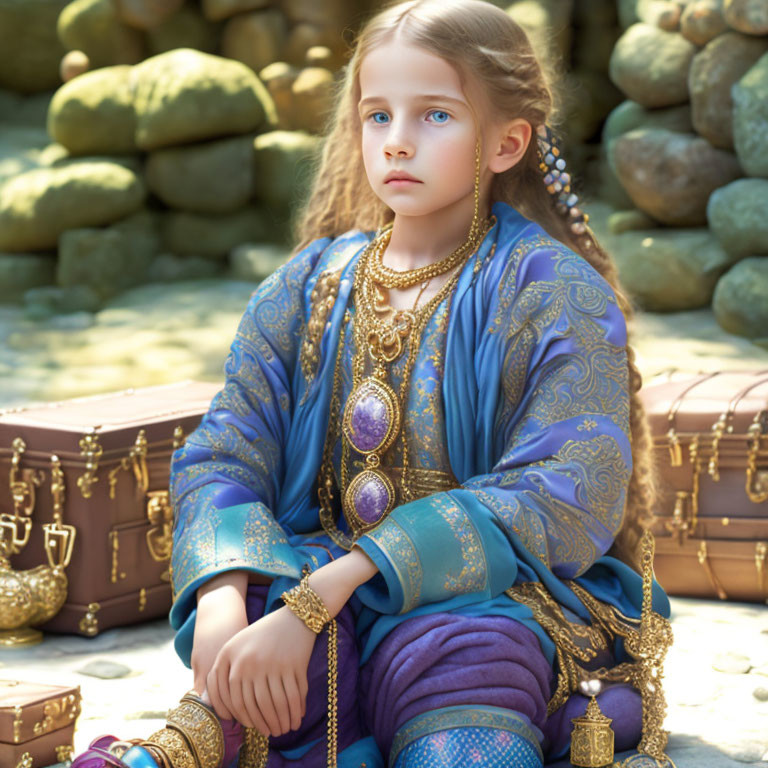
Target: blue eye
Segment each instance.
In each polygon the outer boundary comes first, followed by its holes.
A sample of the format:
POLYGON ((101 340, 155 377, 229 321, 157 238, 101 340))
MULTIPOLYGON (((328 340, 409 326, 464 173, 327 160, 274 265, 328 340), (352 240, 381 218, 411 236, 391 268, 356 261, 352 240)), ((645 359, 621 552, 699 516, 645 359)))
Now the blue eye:
POLYGON ((448 118, 450 118, 450 115, 444 111, 440 110, 434 110, 429 113, 432 116, 441 116, 445 119, 436 119, 436 122, 441 124, 447 122, 448 118))
POLYGON ((385 124, 388 118, 385 112, 379 111, 371 114, 369 118, 372 118, 375 123, 380 124, 385 124), (380 116, 384 116, 385 120, 380 120, 376 119, 380 116))

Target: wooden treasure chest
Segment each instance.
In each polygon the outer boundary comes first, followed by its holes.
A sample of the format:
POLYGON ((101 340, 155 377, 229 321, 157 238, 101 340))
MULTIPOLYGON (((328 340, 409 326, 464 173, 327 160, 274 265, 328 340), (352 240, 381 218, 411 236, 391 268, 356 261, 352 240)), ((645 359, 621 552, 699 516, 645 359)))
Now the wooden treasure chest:
POLYGON ((63 686, 13 680, 0 680, 0 765, 4 768, 37 768, 58 763, 72 758, 74 730, 81 705, 80 687, 63 686))
POLYGON ((639 392, 647 411, 653 437, 654 457, 659 473, 660 491, 653 531, 656 537, 655 577, 670 595, 762 602, 768 600, 768 370, 714 372, 646 386, 639 392))
POLYGON ((140 388, 0 411, 0 646, 33 643, 42 639, 39 630, 94 635, 105 629, 167 615, 171 604, 169 563, 173 520, 168 495, 171 455, 198 425, 222 384, 189 380, 166 385, 140 388))

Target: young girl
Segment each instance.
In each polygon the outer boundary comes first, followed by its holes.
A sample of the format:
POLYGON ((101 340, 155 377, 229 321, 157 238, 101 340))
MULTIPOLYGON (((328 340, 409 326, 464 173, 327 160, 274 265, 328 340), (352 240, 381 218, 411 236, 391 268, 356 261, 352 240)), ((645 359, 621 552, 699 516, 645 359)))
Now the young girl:
MULTIPOLYGON (((648 434, 637 392, 642 382, 626 340, 629 303, 618 286, 615 267, 585 224, 547 123, 553 112, 552 93, 524 32, 506 13, 483 0, 410 0, 384 9, 363 28, 348 66, 318 172, 300 222, 300 245, 289 260, 258 287, 246 309, 226 363, 226 382, 199 426, 172 457, 171 491, 175 514, 172 572, 177 653, 194 672, 194 688, 168 716, 168 726, 146 740, 97 739, 73 766, 224 768, 239 765, 373 768, 377 766, 539 766, 568 753, 572 717, 583 714, 588 700, 577 683, 628 660, 616 616, 630 623, 640 615, 639 542, 654 502, 648 434)), ((641 703, 637 689, 616 674, 596 698, 604 714, 613 719, 616 749, 635 747, 641 733, 641 703)), ((653 609, 668 616, 667 597, 654 581, 653 609)))

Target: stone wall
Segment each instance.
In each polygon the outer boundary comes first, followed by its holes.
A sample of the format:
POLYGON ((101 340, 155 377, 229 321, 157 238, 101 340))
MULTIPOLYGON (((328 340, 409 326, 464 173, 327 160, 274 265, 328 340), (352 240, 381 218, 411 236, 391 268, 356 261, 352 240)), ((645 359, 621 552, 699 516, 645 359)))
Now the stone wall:
POLYGON ((768 71, 768 3, 763 0, 642 0, 622 3, 625 29, 610 58, 609 76, 627 98, 610 113, 603 129, 604 163, 603 196, 622 210, 609 221, 622 281, 644 308, 656 311, 686 310, 711 305, 719 322, 729 332, 768 341, 768 71))
MULTIPOLYGON (((349 53, 348 46, 361 22, 380 5, 379 0, 63 0, 30 0, 23 14, 15 0, 0 0, 0 17, 8 44, 0 53, 0 162, 4 128, 15 122, 23 133, 22 114, 43 114, 40 125, 28 126, 29 134, 46 132, 32 152, 26 146, 0 167, 0 301, 24 302, 33 313, 95 311, 118 293, 136 284, 226 275, 259 281, 284 259, 290 243, 290 218, 307 190, 333 88, 349 53), (17 42, 26 38, 42 49, 34 53, 17 42)), ((603 120, 623 97, 608 75, 608 62, 621 30, 615 0, 503 0, 496 2, 527 30, 539 54, 560 77, 561 120, 569 166, 577 189, 594 175, 603 120)))

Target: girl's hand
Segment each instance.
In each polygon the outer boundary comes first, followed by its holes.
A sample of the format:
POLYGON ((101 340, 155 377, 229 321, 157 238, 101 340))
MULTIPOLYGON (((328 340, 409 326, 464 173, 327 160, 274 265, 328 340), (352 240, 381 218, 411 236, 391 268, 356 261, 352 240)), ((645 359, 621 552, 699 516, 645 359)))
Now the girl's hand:
MULTIPOLYGON (((245 603, 241 596, 233 590, 217 590, 215 594, 211 593, 199 599, 195 624, 191 660, 194 682, 193 687, 206 701, 206 680, 219 652, 227 642, 248 626, 245 603)), ((231 719, 231 715, 222 709, 220 714, 225 719, 231 719)))
POLYGON ((279 736, 291 730, 297 730, 306 712, 307 678, 308 665, 317 635, 304 624, 287 606, 283 606, 241 630, 222 647, 206 679, 208 695, 216 713, 223 718, 234 718, 247 727, 255 728, 265 736, 279 736))

